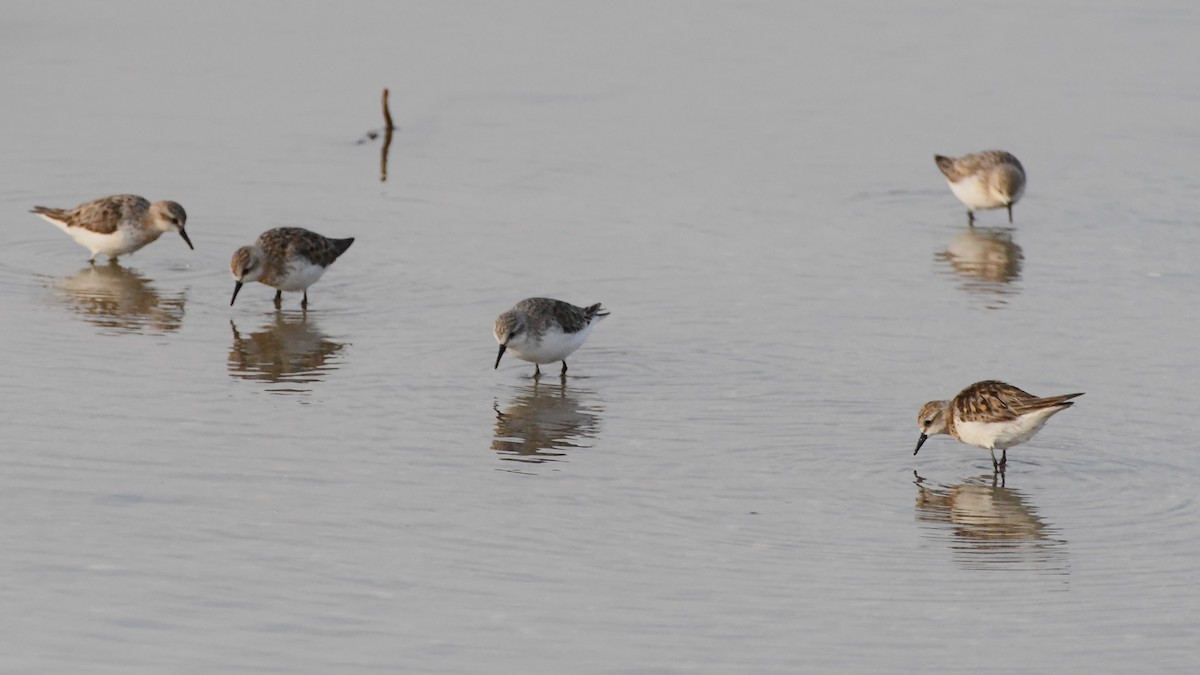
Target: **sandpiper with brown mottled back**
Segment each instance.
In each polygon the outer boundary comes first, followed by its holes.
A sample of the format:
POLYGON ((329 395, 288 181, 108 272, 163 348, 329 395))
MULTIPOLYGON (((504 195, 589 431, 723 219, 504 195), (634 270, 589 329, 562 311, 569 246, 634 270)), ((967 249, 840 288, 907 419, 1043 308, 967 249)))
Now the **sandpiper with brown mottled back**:
POLYGON ((540 364, 562 361, 561 376, 565 377, 568 367, 565 359, 583 344, 594 326, 610 314, 598 303, 584 308, 560 300, 534 297, 523 300, 497 318, 494 324, 494 335, 500 346, 495 365, 497 369, 502 356, 508 351, 520 359, 535 363, 535 378, 540 377, 540 364))
POLYGON ((1025 172, 1019 160, 1010 153, 998 150, 990 150, 952 158, 935 154, 935 162, 945 176, 954 195, 968 207, 968 224, 974 226, 974 210, 1006 208, 1008 212, 1009 222, 1013 222, 1012 207, 1023 195, 1026 179, 1025 172))
POLYGON ((253 245, 240 247, 231 258, 230 269, 236 284, 230 303, 232 307, 244 283, 256 281, 277 289, 274 299, 275 308, 282 308, 282 291, 300 291, 304 292, 301 307, 308 309, 307 288, 317 281, 331 264, 351 246, 355 238, 333 239, 299 227, 284 227, 269 230, 261 234, 253 245))
POLYGON ((90 262, 94 263, 97 255, 104 254, 112 261, 125 254, 131 254, 159 238, 166 231, 177 231, 190 248, 195 250, 185 230, 186 213, 181 205, 172 201, 151 202, 140 196, 129 194, 119 194, 94 200, 70 209, 35 206, 31 211, 54 224, 91 252, 90 262))
POLYGON ((1009 384, 993 380, 976 382, 960 392, 952 400, 930 401, 923 406, 917 419, 921 434, 913 455, 918 452, 929 436, 947 433, 960 442, 987 449, 991 452, 994 471, 1002 471, 1007 462, 1006 449, 1025 442, 1036 434, 1051 416, 1073 405, 1071 399, 1081 396, 1083 392, 1047 397, 1037 397, 1009 384), (997 462, 993 451, 998 448, 1002 450, 1002 458, 997 462))

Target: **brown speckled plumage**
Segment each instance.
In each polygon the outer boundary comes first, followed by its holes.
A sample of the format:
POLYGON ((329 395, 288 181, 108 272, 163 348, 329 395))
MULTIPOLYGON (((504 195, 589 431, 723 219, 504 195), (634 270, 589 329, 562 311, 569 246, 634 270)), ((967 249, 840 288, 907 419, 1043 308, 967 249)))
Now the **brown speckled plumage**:
MULTIPOLYGON (((354 243, 354 238, 332 239, 303 228, 293 227, 282 227, 265 231, 257 239, 253 247, 261 250, 263 255, 264 271, 257 281, 272 286, 287 273, 288 266, 296 257, 301 257, 323 267, 328 267, 354 243)), ((247 251, 252 247, 244 247, 237 252, 247 251)), ((234 269, 235 277, 239 276, 234 269)))
POLYGON ((233 304, 244 282, 257 281, 277 289, 275 300, 276 308, 281 305, 281 291, 304 291, 302 307, 307 307, 307 287, 316 281, 326 269, 353 244, 355 238, 332 239, 303 228, 293 227, 284 227, 269 230, 261 234, 253 245, 241 247, 234 253, 230 263, 230 270, 237 284, 230 304, 233 304))
POLYGON ((1024 168, 1016 157, 1010 153, 999 150, 989 150, 953 158, 935 154, 935 161, 939 169, 946 177, 955 196, 968 207, 968 223, 974 225, 974 210, 1005 208, 1012 223, 1012 206, 1023 196, 1026 179, 1024 168))
POLYGON ((957 182, 974 174, 989 170, 1001 165, 1013 165, 1024 174, 1024 170, 1018 159, 1009 152, 997 150, 989 150, 953 158, 939 155, 935 155, 935 160, 939 169, 951 182, 957 182))
MULTIPOLYGON (((31 212, 62 222, 69 227, 80 227, 101 234, 110 234, 116 231, 122 222, 132 222, 140 225, 148 219, 152 205, 149 201, 142 197, 130 194, 124 194, 105 197, 85 203, 72 209, 62 209, 35 205, 31 212)), ((182 225, 186 220, 186 213, 180 204, 170 201, 156 202, 164 211, 177 219, 182 225)))
POLYGON ((164 232, 177 231, 190 248, 194 248, 185 229, 187 215, 181 205, 172 201, 151 202, 137 195, 122 194, 100 198, 70 209, 35 206, 31 211, 56 225, 78 243, 92 251, 91 261, 98 255, 107 255, 111 261, 122 255, 133 253, 159 238, 164 232))
POLYGON ((1049 397, 1037 397, 1014 386, 995 380, 988 380, 975 383, 963 390, 950 401, 950 415, 948 421, 948 429, 954 438, 959 439, 955 429, 955 422, 998 422, 1015 420, 1022 415, 1041 409, 1055 407, 1068 407, 1074 404, 1068 400, 1082 395, 1083 392, 1049 397))
POLYGON ((998 462, 992 452, 993 469, 1001 469, 1006 462, 1006 449, 1030 439, 1052 415, 1073 405, 1071 399, 1081 396, 1083 392, 1047 397, 1038 397, 1004 382, 988 380, 975 383, 961 391, 951 400, 929 401, 922 407, 917 420, 921 435, 914 453, 915 455, 928 437, 939 434, 948 434, 957 440, 993 451, 998 448, 1004 450, 1003 459, 998 462))

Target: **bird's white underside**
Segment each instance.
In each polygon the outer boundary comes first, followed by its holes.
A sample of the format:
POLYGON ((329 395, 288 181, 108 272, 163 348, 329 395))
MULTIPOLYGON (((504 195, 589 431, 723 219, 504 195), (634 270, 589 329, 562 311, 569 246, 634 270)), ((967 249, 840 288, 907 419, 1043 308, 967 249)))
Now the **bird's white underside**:
POLYGON ((539 341, 531 339, 526 331, 509 340, 506 351, 519 359, 540 364, 550 363, 563 360, 583 345, 594 326, 602 320, 604 316, 595 316, 586 327, 575 333, 565 333, 557 323, 551 323, 539 341))
POLYGON ((162 231, 156 228, 145 228, 129 222, 122 222, 114 232, 106 234, 97 233, 82 227, 69 227, 63 222, 39 213, 44 219, 52 223, 70 236, 75 242, 88 249, 94 256, 102 254, 111 257, 125 255, 138 250, 161 236, 162 231))
POLYGON ((305 290, 319 279, 327 269, 304 258, 297 258, 288 263, 286 274, 276 278, 274 286, 279 290, 292 292, 305 290))
POLYGON ((1060 406, 1034 411, 1021 416, 1014 420, 1002 422, 967 422, 955 420, 954 428, 960 441, 968 444, 987 449, 1004 449, 1018 445, 1027 441, 1035 435, 1052 415, 1066 408, 1060 406))
POLYGON ((1005 202, 993 195, 984 182, 976 174, 954 182, 948 182, 953 194, 971 210, 999 208, 1005 206, 1005 202))

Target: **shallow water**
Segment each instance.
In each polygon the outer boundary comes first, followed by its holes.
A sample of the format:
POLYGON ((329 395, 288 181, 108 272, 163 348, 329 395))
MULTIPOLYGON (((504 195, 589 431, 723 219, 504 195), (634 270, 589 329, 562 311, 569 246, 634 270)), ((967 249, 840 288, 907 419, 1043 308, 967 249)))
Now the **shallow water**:
POLYGON ((10 2, 1 30, 0 305, 5 410, 0 529, 6 672, 915 672, 1193 672, 1197 667, 1197 459, 1192 384, 1200 373, 1195 160, 1200 11, 1189 3, 966 7, 948 2, 803 7, 790 3, 363 3, 336 11, 318 3, 170 5, 10 2), (1088 392, 1011 457, 1004 481, 993 480, 987 453, 938 437, 913 456, 919 405, 990 377, 1042 394, 1088 392), (131 191, 184 204, 195 252, 170 234, 114 267, 86 265, 87 252, 27 210, 131 191), (571 359, 566 383, 511 358, 494 371, 493 317, 532 294, 606 305, 613 313, 571 359), (230 308, 229 255, 264 229, 290 224, 358 241, 311 290, 307 313, 293 293, 276 313, 270 288, 251 283, 230 308), (994 147, 1013 151, 1030 175, 1012 227, 1003 212, 982 212, 973 232, 931 158, 994 147), (379 100, 387 86, 396 123, 383 182, 380 161, 379 100))

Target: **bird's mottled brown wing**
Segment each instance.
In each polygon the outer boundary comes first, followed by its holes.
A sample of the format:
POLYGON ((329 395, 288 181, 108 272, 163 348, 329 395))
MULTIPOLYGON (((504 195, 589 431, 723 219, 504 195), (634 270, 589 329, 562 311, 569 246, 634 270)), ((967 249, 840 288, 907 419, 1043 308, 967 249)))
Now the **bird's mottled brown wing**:
POLYGON ((958 421, 976 421, 997 422, 1013 420, 1021 415, 1014 409, 1024 401, 1035 399, 1032 395, 1018 388, 999 381, 990 380, 978 382, 961 391, 951 402, 954 419, 958 421))
POLYGON ((293 227, 271 229, 261 235, 256 243, 268 252, 278 252, 276 257, 282 261, 297 255, 302 256, 323 267, 327 267, 349 248, 355 238, 339 239, 332 239, 303 228, 293 227))
POLYGON ((150 204, 147 200, 136 195, 124 194, 126 195, 115 195, 99 199, 81 205, 72 211, 67 222, 70 227, 81 227, 100 234, 107 234, 115 232, 122 221, 127 220, 141 221, 148 212, 150 204))
POLYGON ((585 308, 579 307, 563 301, 549 298, 534 297, 525 299, 517 303, 513 309, 524 313, 530 317, 550 317, 559 324, 565 333, 575 333, 585 328, 596 315, 605 315, 598 304, 585 308))
POLYGON ((998 422, 1011 420, 1031 412, 1047 408, 1072 405, 1069 400, 1081 395, 1083 392, 1047 397, 1037 397, 1014 386, 994 380, 978 382, 965 389, 956 396, 952 403, 955 419, 961 421, 977 421, 998 422))
POLYGON ((1002 165, 1014 165, 1023 172, 1023 167, 1016 157, 1010 153, 998 150, 990 150, 971 154, 955 159, 948 165, 939 160, 939 167, 948 178, 956 182, 963 178, 993 169, 1002 165))
POLYGON ((101 234, 110 234, 116 231, 123 220, 141 221, 147 213, 150 205, 148 201, 136 195, 114 195, 85 203, 73 209, 63 209, 35 206, 33 212, 63 223, 70 227, 78 227, 101 234))

